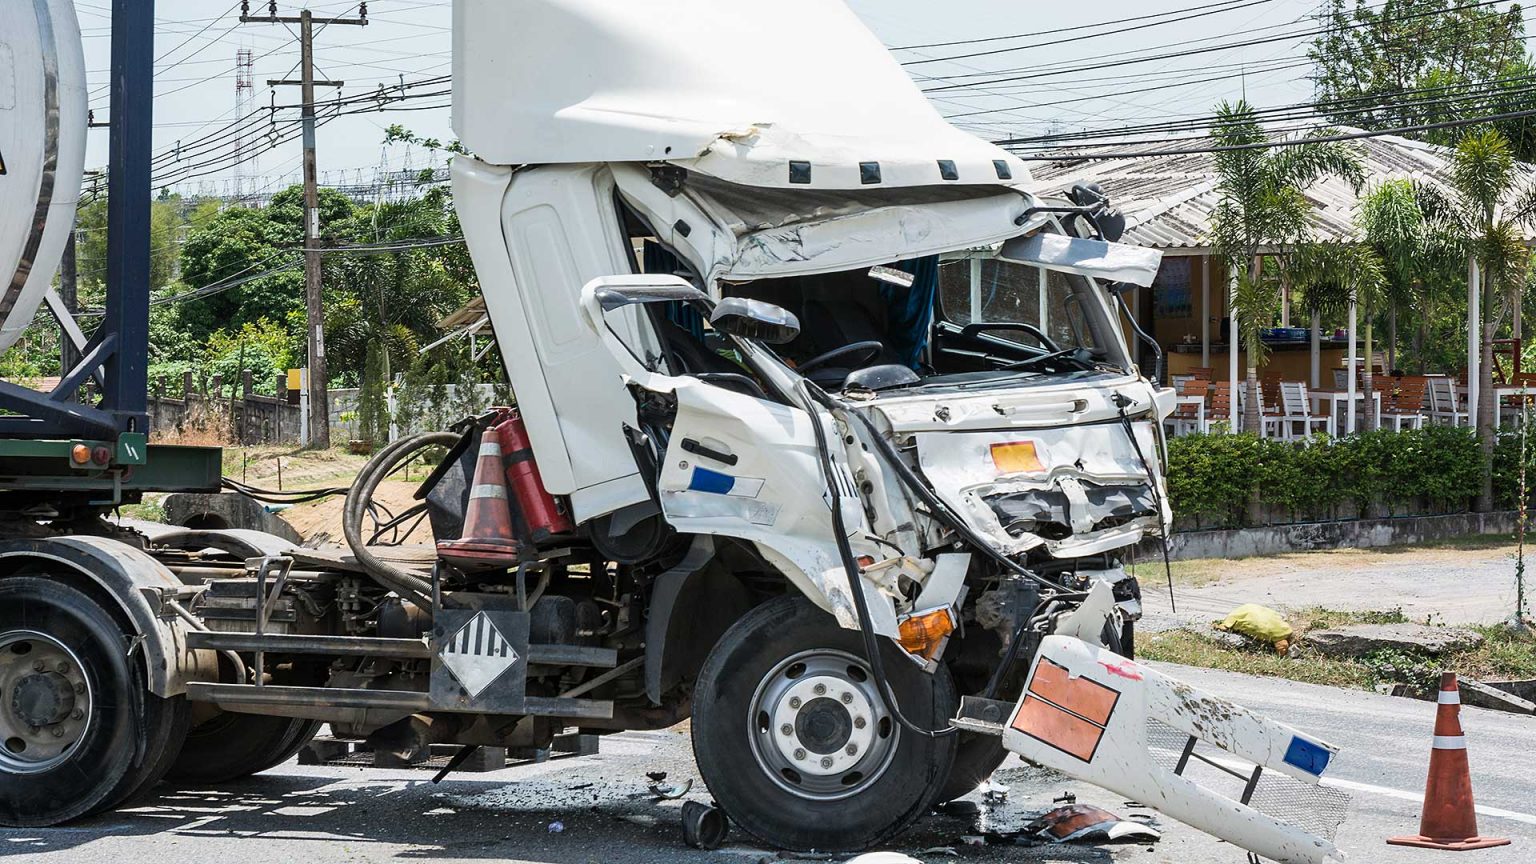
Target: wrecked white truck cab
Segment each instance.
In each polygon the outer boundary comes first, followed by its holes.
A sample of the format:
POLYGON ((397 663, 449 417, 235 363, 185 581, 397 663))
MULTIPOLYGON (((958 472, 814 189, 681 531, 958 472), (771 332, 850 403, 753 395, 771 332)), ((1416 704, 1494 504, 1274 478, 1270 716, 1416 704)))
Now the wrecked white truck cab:
MULTIPOLYGON (((1173 402, 1131 361, 1115 291, 1119 284, 1151 285, 1159 254, 1113 243, 1115 214, 1096 189, 1076 189, 1068 201, 1037 198, 1024 162, 945 123, 883 47, 841 3, 809 0, 756 4, 699 0, 614 4, 598 0, 456 0, 454 127, 470 152, 452 166, 457 209, 543 480, 603 558, 635 572, 711 573, 744 589, 749 608, 692 663, 674 662, 646 686, 652 703, 688 700, 699 767, 715 798, 750 834, 791 849, 861 849, 892 836, 936 803, 971 791, 1006 755, 994 728, 950 727, 961 697, 1020 700, 1038 648, 1058 633, 1130 656, 1141 591, 1120 565, 1123 551, 1168 529, 1160 427, 1173 402)), ((1226 837, 1221 817, 1200 826, 1226 837)))

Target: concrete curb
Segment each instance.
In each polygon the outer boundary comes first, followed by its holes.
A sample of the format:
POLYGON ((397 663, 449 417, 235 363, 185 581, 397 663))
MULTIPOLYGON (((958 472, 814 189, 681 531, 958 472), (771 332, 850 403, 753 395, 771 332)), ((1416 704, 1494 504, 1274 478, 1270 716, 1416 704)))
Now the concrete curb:
MULTIPOLYGON (((1229 559, 1272 555, 1290 552, 1340 548, 1370 548, 1431 541, 1469 535, 1514 535, 1517 519, 1516 511, 1488 512, 1359 520, 1301 523, 1242 529, 1180 532, 1173 535, 1170 550, 1172 560, 1211 558, 1229 559)), ((1138 559, 1157 559, 1162 555, 1159 540, 1143 541, 1137 548, 1138 559)))

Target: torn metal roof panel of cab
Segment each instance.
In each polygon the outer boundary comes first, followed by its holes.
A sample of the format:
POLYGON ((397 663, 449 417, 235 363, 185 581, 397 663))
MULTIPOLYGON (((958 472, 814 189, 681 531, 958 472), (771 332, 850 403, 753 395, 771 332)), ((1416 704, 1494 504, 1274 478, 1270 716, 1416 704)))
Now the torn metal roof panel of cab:
POLYGON ((886 49, 841 0, 651 0, 617 3, 606 0, 456 0, 454 7, 454 128, 463 143, 484 161, 507 165, 606 162, 671 162, 734 183, 760 187, 840 189, 985 184, 1028 184, 1028 170, 1016 156, 947 124, 886 49))

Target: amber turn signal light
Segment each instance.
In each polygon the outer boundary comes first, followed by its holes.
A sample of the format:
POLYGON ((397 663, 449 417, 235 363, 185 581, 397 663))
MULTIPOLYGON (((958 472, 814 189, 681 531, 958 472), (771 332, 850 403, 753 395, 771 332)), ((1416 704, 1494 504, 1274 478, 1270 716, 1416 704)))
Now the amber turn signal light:
POLYGON ((898 643, 910 653, 928 660, 934 660, 955 628, 954 616, 949 606, 909 616, 898 623, 898 643))

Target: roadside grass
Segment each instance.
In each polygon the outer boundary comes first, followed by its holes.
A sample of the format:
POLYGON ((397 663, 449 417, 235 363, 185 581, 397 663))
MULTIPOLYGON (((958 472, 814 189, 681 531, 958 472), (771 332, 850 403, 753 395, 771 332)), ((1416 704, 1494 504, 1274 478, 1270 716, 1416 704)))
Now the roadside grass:
POLYGON ((1305 634, 1311 630, 1366 623, 1406 623, 1402 610, 1350 611, 1316 607, 1283 611, 1295 631, 1292 641, 1304 647, 1284 657, 1269 646, 1251 641, 1242 647, 1233 647, 1212 631, 1179 629, 1137 638, 1137 654, 1148 659, 1345 688, 1368 690, 1400 683, 1419 693, 1435 689, 1441 670, 1450 670, 1477 680, 1536 679, 1536 631, 1516 632, 1503 625, 1471 626, 1486 639, 1481 646, 1439 658, 1420 652, 1387 649, 1375 651, 1357 659, 1327 659, 1305 649, 1305 634))

